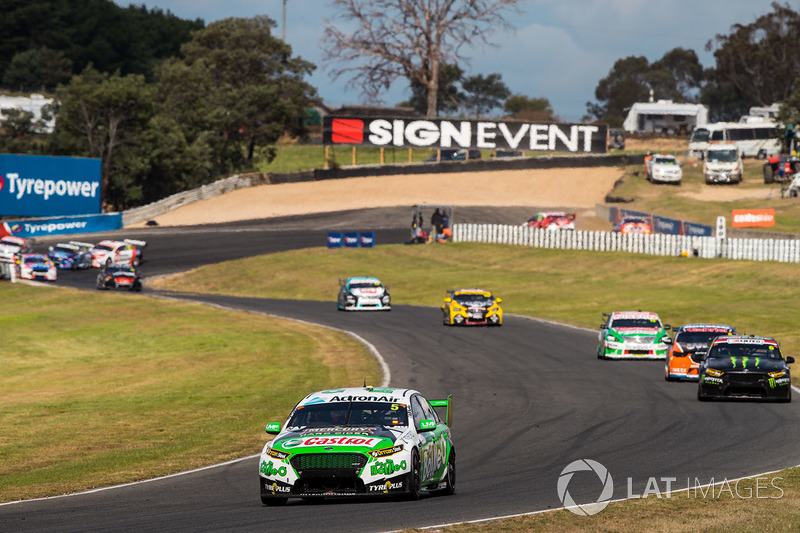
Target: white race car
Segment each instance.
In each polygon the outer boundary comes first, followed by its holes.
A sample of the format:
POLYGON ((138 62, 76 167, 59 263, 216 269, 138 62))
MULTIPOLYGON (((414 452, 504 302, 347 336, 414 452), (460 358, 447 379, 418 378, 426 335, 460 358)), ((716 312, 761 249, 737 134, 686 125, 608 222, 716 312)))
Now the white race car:
POLYGON ((14 255, 33 252, 29 240, 21 237, 8 235, 0 238, 0 261, 10 263, 14 262, 14 255))
POLYGON ((57 272, 55 264, 45 255, 41 254, 23 254, 18 256, 19 276, 21 279, 45 281, 56 281, 57 277, 57 272))
POLYGON ((671 325, 663 325, 657 313, 640 311, 621 312, 603 313, 605 321, 600 327, 597 357, 603 359, 665 359, 671 340, 666 331, 671 329, 671 325))
POLYGON ((363 310, 376 310, 391 311, 391 299, 388 291, 388 287, 385 287, 378 278, 370 277, 352 277, 340 279, 340 287, 337 300, 337 307, 340 311, 363 310))
POLYGON ((259 480, 261 501, 266 505, 283 505, 291 497, 309 499, 332 496, 403 495, 415 500, 427 492, 455 493, 455 453, 451 438, 452 398, 429 402, 419 392, 409 389, 364 387, 321 391, 310 394, 297 404, 283 428, 279 422, 272 422, 266 426, 267 433, 276 435, 262 450, 259 462, 259 480), (434 407, 446 409, 446 421, 441 421, 434 407))
POLYGON ((123 241, 105 240, 98 243, 91 249, 92 261, 92 267, 97 268, 101 268, 114 263, 126 263, 137 266, 143 261, 143 250, 146 245, 145 241, 126 239, 123 241))

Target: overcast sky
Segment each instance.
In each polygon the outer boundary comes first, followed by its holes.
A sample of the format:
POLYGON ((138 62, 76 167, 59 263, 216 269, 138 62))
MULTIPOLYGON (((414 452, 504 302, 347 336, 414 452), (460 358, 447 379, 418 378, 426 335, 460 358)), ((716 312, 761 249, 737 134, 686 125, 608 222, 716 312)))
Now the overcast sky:
MULTIPOLYGON (((594 101, 594 90, 600 79, 607 75, 616 60, 633 55, 644 56, 651 62, 657 61, 667 52, 679 46, 694 50, 705 67, 715 66, 713 56, 705 50, 705 44, 717 34, 729 34, 733 24, 748 24, 771 9, 771 0, 524 0, 520 3, 522 14, 509 17, 515 31, 502 31, 489 35, 495 47, 482 46, 464 51, 469 63, 461 65, 467 75, 499 73, 512 93, 549 100, 557 116, 566 121, 579 121, 586 112, 586 101, 594 101)), ((294 54, 314 63, 318 68, 308 80, 316 89, 329 107, 364 103, 358 90, 345 90, 346 79, 332 81, 321 59, 322 53, 319 41, 326 18, 335 21, 336 14, 328 0, 286 0, 286 36, 294 54)), ((187 19, 202 18, 206 24, 223 18, 267 15, 277 23, 273 34, 280 38, 283 0, 114 0, 121 5, 135 4, 170 11, 176 16, 187 19)), ((384 97, 385 105, 394 105, 409 98, 408 84, 397 82, 384 97)))

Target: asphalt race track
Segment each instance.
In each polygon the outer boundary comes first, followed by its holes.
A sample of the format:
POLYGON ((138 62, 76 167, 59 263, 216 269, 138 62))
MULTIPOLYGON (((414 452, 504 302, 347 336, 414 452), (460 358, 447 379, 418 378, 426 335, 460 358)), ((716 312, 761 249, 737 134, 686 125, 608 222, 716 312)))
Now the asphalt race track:
MULTIPOLYGON (((508 315, 502 328, 450 328, 442 326, 440 312, 435 308, 396 305, 390 313, 337 313, 333 293, 326 303, 175 294, 171 296, 310 321, 354 332, 378 348, 391 369, 391 385, 418 389, 431 399, 454 395, 454 438, 458 459, 457 495, 451 497, 431 496, 418 501, 344 500, 316 504, 292 500, 286 507, 268 508, 260 503, 257 481, 257 461, 254 457, 188 474, 95 492, 42 500, 0 505, 0 531, 325 531, 385 531, 496 517, 561 507, 556 488, 560 473, 572 461, 586 458, 600 462, 614 479, 614 499, 644 493, 652 476, 661 491, 728 479, 799 465, 800 413, 797 403, 783 404, 697 402, 695 384, 665 382, 662 362, 600 361, 595 356, 597 332, 508 315)), ((293 248, 324 245, 327 226, 310 229, 315 223, 310 217, 307 228, 283 229, 270 223, 253 222, 186 229, 149 228, 115 234, 149 241, 142 270, 145 277, 180 271, 206 263, 293 248)), ((569 493, 578 504, 596 501, 603 485, 594 473, 580 472, 569 483, 569 493)), ((92 289, 96 271, 60 273, 59 284, 92 289)), ((408 239, 407 228, 375 230, 378 245, 408 239)), ((107 236, 95 235, 83 237, 93 243, 107 236)), ((297 391, 298 400, 309 391, 297 391)))

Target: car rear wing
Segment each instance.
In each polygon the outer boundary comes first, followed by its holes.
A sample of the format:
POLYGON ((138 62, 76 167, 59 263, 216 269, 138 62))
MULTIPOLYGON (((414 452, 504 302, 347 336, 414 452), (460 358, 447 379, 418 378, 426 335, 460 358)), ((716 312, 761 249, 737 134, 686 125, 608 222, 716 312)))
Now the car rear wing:
POLYGON ((90 249, 94 247, 95 245, 91 243, 89 243, 78 241, 69 241, 68 244, 74 245, 80 247, 86 247, 90 249))
POLYGON ((443 400, 431 400, 430 403, 432 407, 446 407, 446 413, 445 422, 448 427, 452 427, 452 412, 453 404, 452 395, 448 395, 447 399, 443 400))
POLYGON ((139 248, 143 248, 147 245, 146 241, 130 239, 124 239, 124 243, 133 245, 139 248))

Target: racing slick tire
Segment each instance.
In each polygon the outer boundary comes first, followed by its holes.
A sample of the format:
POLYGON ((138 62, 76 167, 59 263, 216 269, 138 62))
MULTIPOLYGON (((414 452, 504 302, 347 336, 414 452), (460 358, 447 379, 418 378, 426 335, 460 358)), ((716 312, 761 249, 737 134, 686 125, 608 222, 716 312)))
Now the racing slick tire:
POLYGON ((267 506, 280 506, 284 505, 288 502, 288 498, 272 497, 262 495, 261 498, 262 503, 267 506))
POLYGON ((445 479, 445 487, 442 492, 445 495, 452 495, 455 493, 456 479, 456 474, 455 451, 451 449, 450 455, 448 459, 448 471, 447 475, 445 479))
POLYGON ((138 267, 140 264, 140 260, 138 256, 136 257, 134 257, 131 264, 133 265, 131 266, 138 267))
POLYGON ((409 474, 409 484, 408 498, 411 500, 418 500, 420 497, 422 489, 421 484, 421 464, 419 452, 416 448, 412 451, 411 466, 411 470, 409 474))
POLYGON ((764 183, 769 184, 774 182, 774 172, 770 163, 765 163, 763 166, 764 183))
POLYGON ((701 393, 701 389, 698 387, 697 395, 697 399, 702 402, 708 401, 710 399, 709 398, 701 393))

